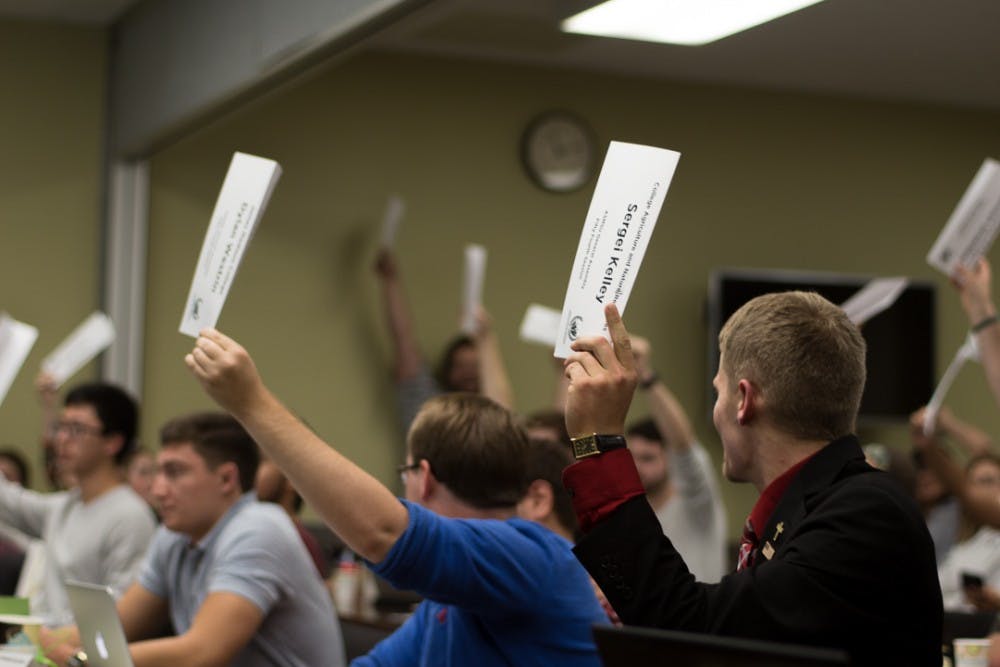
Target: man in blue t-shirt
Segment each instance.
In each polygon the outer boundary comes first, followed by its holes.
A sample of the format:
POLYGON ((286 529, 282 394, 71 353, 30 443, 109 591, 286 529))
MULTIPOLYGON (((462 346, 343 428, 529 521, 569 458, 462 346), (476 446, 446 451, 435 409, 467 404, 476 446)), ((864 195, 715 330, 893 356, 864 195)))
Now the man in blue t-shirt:
POLYGON ((212 329, 203 331, 186 362, 211 397, 236 417, 345 543, 395 586, 415 590, 428 598, 405 625, 355 665, 600 665, 590 632, 591 624, 607 622, 585 572, 574 559, 568 541, 536 523, 516 517, 516 506, 527 490, 527 439, 508 411, 484 397, 467 394, 442 395, 425 403, 408 434, 406 463, 399 467, 407 499, 401 502, 379 482, 322 441, 287 410, 264 386, 248 354, 238 343, 212 329))

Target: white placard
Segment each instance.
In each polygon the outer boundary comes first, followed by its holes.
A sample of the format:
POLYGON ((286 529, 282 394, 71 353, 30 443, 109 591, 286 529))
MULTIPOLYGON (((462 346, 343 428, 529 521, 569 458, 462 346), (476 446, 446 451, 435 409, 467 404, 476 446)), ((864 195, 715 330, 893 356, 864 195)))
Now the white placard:
POLYGON ((0 666, 5 667, 28 667, 34 664, 34 659, 36 652, 33 646, 23 648, 25 650, 18 650, 14 648, 0 648, 0 666))
POLYGON ((237 152, 233 157, 224 181, 205 237, 180 325, 180 332, 196 338, 202 329, 215 326, 246 248, 253 235, 281 173, 281 167, 275 161, 237 152))
POLYGON ((536 304, 530 304, 526 311, 520 327, 520 338, 525 341, 545 345, 551 347, 555 346, 558 336, 561 315, 561 311, 536 304))
POLYGON ((986 158, 954 210, 927 257, 928 263, 951 277, 959 264, 972 267, 977 260, 988 252, 1000 230, 1000 163, 993 159, 986 158))
POLYGON ((841 306, 851 321, 860 326, 876 315, 890 308, 906 288, 909 282, 907 278, 901 277, 873 279, 846 301, 841 306))
POLYGON ((580 336, 602 334, 607 335, 603 310, 605 305, 614 302, 623 313, 680 156, 676 151, 619 142, 611 142, 593 195, 580 239, 564 303, 554 355, 563 359, 569 354, 571 342, 580 336))
POLYGON ((101 312, 94 312, 77 327, 61 344, 42 361, 42 370, 51 375, 57 387, 62 384, 96 356, 109 347, 115 339, 115 331, 113 323, 107 315, 101 312))
POLYGON ((962 368, 967 361, 979 361, 978 346, 973 335, 970 333, 966 340, 956 353, 941 379, 925 409, 923 432, 928 437, 933 435, 936 424, 936 420, 948 391, 962 368))
POLYGON ((33 326, 17 321, 6 313, 0 313, 0 404, 4 400, 12 384, 38 337, 38 330, 33 326))
POLYGON ((388 200, 383 218, 381 240, 381 246, 386 249, 393 249, 399 226, 405 212, 405 203, 398 195, 392 195, 388 200))
POLYGON ((478 311, 482 302, 482 293, 486 269, 487 251, 482 245, 470 244, 465 247, 465 258, 463 288, 463 304, 462 331, 468 335, 472 335, 476 332, 478 311))

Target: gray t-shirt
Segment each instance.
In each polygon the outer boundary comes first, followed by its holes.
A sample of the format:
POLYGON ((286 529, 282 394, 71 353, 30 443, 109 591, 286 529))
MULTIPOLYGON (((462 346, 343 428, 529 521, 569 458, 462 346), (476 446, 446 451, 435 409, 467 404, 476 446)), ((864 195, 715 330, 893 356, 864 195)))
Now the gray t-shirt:
POLYGON ((308 667, 319 665, 337 667, 346 664, 340 628, 329 596, 291 520, 283 509, 273 504, 258 502, 252 492, 243 495, 200 542, 194 544, 185 536, 162 527, 157 531, 138 578, 140 585, 155 595, 168 601, 173 624, 178 635, 187 632, 206 597, 212 592, 227 592, 239 595, 257 606, 264 615, 262 624, 250 642, 232 662, 241 667, 271 666, 308 667))
POLYGON ((725 559, 726 515, 710 458, 701 443, 693 442, 687 451, 674 450, 670 452, 671 462, 671 478, 675 488, 673 496, 662 506, 654 510, 663 530, 698 581, 715 584, 725 575, 725 559))
POLYGON ((63 582, 69 580, 110 586, 118 597, 134 580, 156 526, 154 515, 146 503, 127 485, 120 485, 84 504, 78 490, 48 494, 37 493, 8 482, 0 477, 0 520, 30 536, 43 540, 46 548, 45 584, 31 600, 31 612, 42 617, 51 625, 71 624, 73 620, 63 582))

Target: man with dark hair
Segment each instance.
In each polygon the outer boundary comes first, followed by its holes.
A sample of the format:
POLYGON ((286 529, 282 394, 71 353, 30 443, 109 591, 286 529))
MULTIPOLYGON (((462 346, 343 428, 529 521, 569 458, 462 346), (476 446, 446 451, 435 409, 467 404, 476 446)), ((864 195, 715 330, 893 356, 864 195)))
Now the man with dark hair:
POLYGON ((135 667, 172 664, 311 667, 315 665, 344 665, 344 655, 339 626, 327 590, 317 579, 308 556, 289 518, 280 507, 258 502, 252 489, 259 461, 257 446, 238 422, 224 413, 198 413, 174 419, 162 426, 158 470, 153 489, 162 520, 136 581, 117 604, 135 667), (172 627, 176 636, 157 638, 165 627, 172 627))
POLYGON ((40 615, 51 625, 63 625, 73 620, 62 581, 73 580, 110 586, 118 596, 132 583, 155 528, 155 519, 149 507, 122 479, 119 463, 134 446, 138 410, 135 401, 119 387, 101 381, 76 386, 67 394, 61 416, 54 428, 58 466, 76 480, 76 487, 70 491, 53 494, 39 494, 0 480, 0 520, 30 536, 40 538, 45 542, 47 555, 44 584, 31 599, 33 613, 40 615))
POLYGON ((607 622, 584 571, 571 555, 569 542, 534 522, 516 518, 516 503, 522 498, 528 482, 524 462, 529 444, 510 412, 487 398, 468 394, 441 395, 425 403, 409 431, 406 463, 400 467, 406 498, 402 503, 379 482, 322 441, 286 409, 264 386, 248 354, 239 344, 213 329, 203 331, 186 363, 210 395, 242 422, 270 457, 278 463, 314 509, 353 551, 373 563, 373 570, 398 588, 415 590, 426 598, 409 621, 355 665, 599 665, 590 632, 591 623, 607 622))
POLYGON ((895 664, 935 667, 941 664, 942 605, 932 542, 916 505, 886 474, 869 467, 853 432, 865 379, 865 343, 858 329, 837 306, 812 293, 790 292, 757 297, 735 313, 720 333, 721 365, 713 384, 718 394, 712 418, 723 442, 725 477, 754 485, 761 494, 748 519, 736 571, 715 584, 697 583, 658 523, 646 499, 631 456, 619 440, 638 377, 628 334, 613 304, 604 310, 613 344, 598 336, 578 338, 566 362, 571 385, 567 405, 567 424, 578 460, 564 475, 585 535, 574 549, 625 623, 845 649, 856 666, 895 664))
POLYGON ((414 323, 405 299, 403 284, 394 254, 387 248, 381 248, 376 258, 375 271, 379 279, 388 328, 393 348, 393 373, 397 395, 397 410, 404 430, 408 430, 417 413, 426 400, 443 392, 458 392, 481 393, 507 408, 511 408, 513 401, 512 391, 503 363, 498 340, 485 311, 480 312, 473 335, 459 335, 449 341, 442 355, 441 361, 433 375, 418 346, 414 323))
POLYGON ((562 486, 561 478, 563 470, 574 462, 570 449, 563 443, 553 440, 531 439, 525 458, 527 466, 527 477, 530 481, 526 492, 517 505, 517 512, 520 517, 538 522, 571 542, 575 542, 577 536, 578 524, 571 498, 562 486))

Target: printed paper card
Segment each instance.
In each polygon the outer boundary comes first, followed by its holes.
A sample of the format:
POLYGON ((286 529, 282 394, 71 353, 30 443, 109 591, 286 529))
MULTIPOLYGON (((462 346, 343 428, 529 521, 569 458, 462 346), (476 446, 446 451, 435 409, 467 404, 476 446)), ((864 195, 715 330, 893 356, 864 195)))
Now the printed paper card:
POLYGON ((611 141, 585 221, 565 298, 554 355, 564 359, 570 352, 570 344, 580 336, 602 334, 607 335, 603 308, 609 303, 616 303, 623 313, 680 156, 677 152, 659 148, 611 141))
POLYGON ((907 278, 899 277, 892 278, 880 278, 872 280, 846 301, 841 306, 852 322, 860 326, 876 315, 888 309, 896 301, 906 288, 909 282, 907 278))
POLYGON ((115 331, 113 323, 107 315, 101 312, 95 312, 86 319, 54 350, 42 361, 42 370, 50 374, 58 387, 63 384, 86 364, 111 345, 115 339, 115 331))
POLYGON ((520 338, 525 341, 545 345, 551 347, 555 345, 558 338, 560 321, 562 313, 558 310, 550 308, 537 304, 530 304, 526 311, 520 327, 520 338))
POLYGON ((983 163, 959 202, 927 256, 928 263, 951 277, 959 264, 970 267, 981 257, 988 252, 1000 230, 1000 163, 988 157, 983 163))
POLYGON ((462 331, 468 335, 473 335, 477 328, 477 314, 482 301, 482 294, 486 268, 487 252, 482 245, 471 244, 465 247, 465 258, 463 288, 463 300, 462 331))
POLYGON ((202 247, 180 326, 180 332, 196 338, 202 329, 215 326, 245 251, 255 231, 281 173, 281 167, 274 161, 238 152, 234 154, 220 192, 202 247))
POLYGON ((14 319, 6 313, 0 313, 0 404, 4 400, 13 382, 24 363, 38 337, 38 332, 37 328, 14 319))

